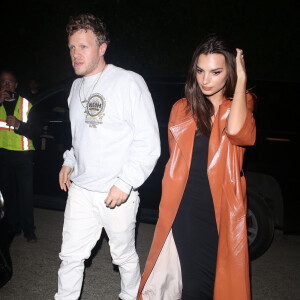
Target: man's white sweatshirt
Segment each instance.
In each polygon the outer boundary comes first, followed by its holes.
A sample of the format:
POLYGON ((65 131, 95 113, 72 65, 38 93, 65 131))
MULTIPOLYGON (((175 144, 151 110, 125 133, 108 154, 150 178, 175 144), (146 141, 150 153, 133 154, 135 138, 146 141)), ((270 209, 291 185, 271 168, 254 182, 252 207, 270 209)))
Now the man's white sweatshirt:
POLYGON ((109 63, 96 84, 99 74, 77 79, 73 83, 68 100, 72 135, 72 148, 64 153, 64 165, 71 167, 73 171, 71 179, 75 184, 88 190, 102 192, 109 192, 110 188, 114 185, 129 195, 132 188, 136 189, 145 181, 152 171, 160 154, 160 145, 159 132, 152 98, 145 82, 141 76, 133 72, 125 70, 110 64, 109 63), (80 103, 91 94, 100 94, 105 102, 105 107, 103 112, 102 123, 93 128, 86 123, 85 103, 80 103))

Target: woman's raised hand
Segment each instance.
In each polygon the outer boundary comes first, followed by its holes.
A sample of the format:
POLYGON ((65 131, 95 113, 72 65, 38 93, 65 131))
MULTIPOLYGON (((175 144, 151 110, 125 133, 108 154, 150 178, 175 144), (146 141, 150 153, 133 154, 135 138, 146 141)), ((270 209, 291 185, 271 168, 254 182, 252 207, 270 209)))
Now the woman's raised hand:
POLYGON ((238 79, 246 79, 247 76, 246 75, 245 61, 244 59, 243 50, 238 48, 236 48, 237 53, 236 60, 236 70, 238 79))

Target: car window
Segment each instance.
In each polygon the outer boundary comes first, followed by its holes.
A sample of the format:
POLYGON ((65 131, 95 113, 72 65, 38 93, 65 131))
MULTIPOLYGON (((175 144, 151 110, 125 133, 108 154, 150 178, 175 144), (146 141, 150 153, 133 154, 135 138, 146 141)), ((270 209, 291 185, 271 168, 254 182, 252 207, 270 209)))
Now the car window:
POLYGON ((69 95, 70 89, 67 85, 66 87, 58 88, 58 89, 46 92, 39 97, 35 103, 34 108, 39 115, 39 118, 45 121, 51 121, 68 120, 68 105, 67 100, 69 95))

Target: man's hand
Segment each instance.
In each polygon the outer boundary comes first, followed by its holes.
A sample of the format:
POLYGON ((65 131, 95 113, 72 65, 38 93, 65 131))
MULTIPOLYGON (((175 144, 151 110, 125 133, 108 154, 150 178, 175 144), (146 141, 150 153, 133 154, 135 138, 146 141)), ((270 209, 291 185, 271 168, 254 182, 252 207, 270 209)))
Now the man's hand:
POLYGON ((112 186, 106 199, 105 198, 105 203, 107 207, 114 208, 115 206, 119 206, 127 200, 128 196, 129 195, 125 193, 115 186, 112 186))
POLYGON ((2 102, 6 99, 9 99, 10 97, 8 93, 7 94, 6 89, 5 91, 4 89, 0 91, 0 103, 4 103, 2 102))
POLYGON ((20 122, 15 116, 11 115, 8 115, 6 121, 7 125, 15 128, 18 128, 20 124, 20 122))
POLYGON ((72 169, 70 167, 66 166, 62 166, 62 167, 59 173, 59 183, 61 190, 67 191, 68 190, 69 190, 71 184, 70 177, 72 173, 72 169))

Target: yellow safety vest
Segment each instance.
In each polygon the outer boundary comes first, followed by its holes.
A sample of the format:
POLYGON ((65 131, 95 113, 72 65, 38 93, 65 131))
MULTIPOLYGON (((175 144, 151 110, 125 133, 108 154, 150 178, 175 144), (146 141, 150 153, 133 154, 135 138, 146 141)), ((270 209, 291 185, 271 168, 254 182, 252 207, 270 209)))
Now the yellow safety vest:
MULTIPOLYGON (((32 141, 24 136, 18 134, 14 132, 14 128, 7 125, 6 122, 7 115, 5 110, 4 105, 1 105, 0 110, 0 148, 3 148, 9 150, 21 151, 34 150, 34 147, 32 141)), ((32 106, 30 102, 26 99, 20 96, 19 96, 14 112, 14 116, 19 120, 26 123, 28 118, 28 114, 32 106)))

